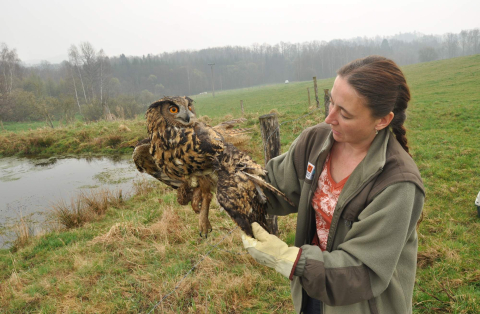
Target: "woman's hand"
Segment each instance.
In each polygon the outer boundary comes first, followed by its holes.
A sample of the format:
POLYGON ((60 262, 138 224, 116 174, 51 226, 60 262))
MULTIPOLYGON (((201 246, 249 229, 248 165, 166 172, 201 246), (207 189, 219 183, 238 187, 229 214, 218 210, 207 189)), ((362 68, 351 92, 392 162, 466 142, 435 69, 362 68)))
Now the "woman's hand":
POLYGON ((242 235, 242 239, 244 246, 252 257, 259 263, 272 268, 286 277, 291 279, 292 270, 300 250, 298 247, 288 247, 288 245, 277 237, 268 233, 258 223, 254 222, 252 228, 255 239, 244 234, 242 235))

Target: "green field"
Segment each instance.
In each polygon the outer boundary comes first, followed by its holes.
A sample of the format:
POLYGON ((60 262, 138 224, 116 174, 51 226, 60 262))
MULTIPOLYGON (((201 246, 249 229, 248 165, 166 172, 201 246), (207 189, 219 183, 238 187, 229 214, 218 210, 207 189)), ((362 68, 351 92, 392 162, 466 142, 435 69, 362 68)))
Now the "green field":
MULTIPOLYGON (((293 313, 288 281, 274 271, 256 264, 243 250, 239 232, 229 218, 214 205, 210 215, 214 231, 205 241, 198 237, 197 217, 188 206, 177 206, 174 193, 155 183, 153 190, 144 191, 125 202, 112 205, 105 212, 81 227, 48 233, 16 244, 12 250, 0 250, 0 313, 148 313, 157 303, 156 313, 293 313)), ((423 220, 419 228, 419 244, 417 282, 414 294, 414 313, 480 313, 480 219, 476 215, 474 200, 480 188, 480 55, 466 57, 412 65, 403 68, 412 91, 412 100, 409 105, 407 123, 409 146, 423 177, 427 193, 423 220)), ((193 96, 198 114, 212 119, 211 124, 241 116, 240 100, 244 101, 246 122, 244 126, 252 128, 252 144, 248 151, 262 162, 262 146, 259 137, 258 116, 276 110, 279 116, 282 149, 286 150, 294 138, 306 127, 322 121, 324 117, 322 109, 305 116, 314 109, 313 82, 299 82, 228 91, 217 91, 214 99, 210 94, 193 96), (312 105, 308 105, 307 87, 310 87, 312 105)), ((118 133, 116 138, 112 138, 107 153, 112 153, 117 149, 127 150, 128 144, 145 134, 143 119, 130 121, 68 126, 54 130, 41 129, 41 138, 49 138, 45 149, 40 145, 35 153, 54 154, 59 141, 71 141, 75 148, 70 153, 101 153, 108 138, 118 133), (122 123, 132 131, 118 132, 122 123)), ((22 143, 22 138, 31 138, 40 131, 0 132, 0 143, 4 154, 20 154, 10 145, 22 143)), ((279 218, 280 237, 293 244, 295 220, 293 216, 279 218)), ((334 79, 318 81, 318 89, 331 88, 334 79)), ((140 186, 150 186, 143 181, 140 186)))

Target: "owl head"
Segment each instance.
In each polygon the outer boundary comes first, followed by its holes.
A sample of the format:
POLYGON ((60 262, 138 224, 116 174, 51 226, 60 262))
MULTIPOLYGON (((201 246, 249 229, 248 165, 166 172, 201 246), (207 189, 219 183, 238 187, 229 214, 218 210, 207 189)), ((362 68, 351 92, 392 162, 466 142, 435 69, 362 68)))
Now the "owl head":
POLYGON ((188 97, 184 96, 175 96, 173 97, 165 97, 151 104, 146 114, 147 118, 147 121, 162 119, 168 124, 173 126, 182 127, 189 126, 193 124, 195 120, 195 112, 192 99, 188 97))

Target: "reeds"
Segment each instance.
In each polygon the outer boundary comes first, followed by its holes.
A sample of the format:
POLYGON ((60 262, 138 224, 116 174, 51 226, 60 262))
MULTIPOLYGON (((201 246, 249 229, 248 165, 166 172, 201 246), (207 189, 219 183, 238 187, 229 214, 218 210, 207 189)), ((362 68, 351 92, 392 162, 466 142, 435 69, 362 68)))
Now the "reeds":
POLYGON ((31 224, 25 217, 21 216, 19 220, 15 223, 12 225, 11 230, 12 231, 15 238, 15 239, 12 243, 12 247, 13 251, 15 251, 22 247, 23 247, 29 243, 32 235, 33 235, 33 227, 31 224))
POLYGON ((106 189, 100 189, 87 192, 82 190, 77 196, 70 198, 70 205, 63 199, 59 201, 52 203, 50 215, 53 224, 65 229, 69 229, 79 227, 88 222, 92 221, 105 214, 105 213, 110 206, 119 207, 124 203, 125 198, 124 193, 120 190, 113 191, 106 189))

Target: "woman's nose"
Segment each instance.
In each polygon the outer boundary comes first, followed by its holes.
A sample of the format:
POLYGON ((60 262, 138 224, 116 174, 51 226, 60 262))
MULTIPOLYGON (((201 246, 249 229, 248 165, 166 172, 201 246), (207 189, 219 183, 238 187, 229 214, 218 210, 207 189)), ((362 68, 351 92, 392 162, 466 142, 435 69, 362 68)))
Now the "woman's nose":
POLYGON ((325 118, 325 122, 328 124, 332 124, 336 122, 336 117, 335 119, 336 113, 336 111, 334 106, 330 104, 329 107, 329 113, 327 117, 325 118))

